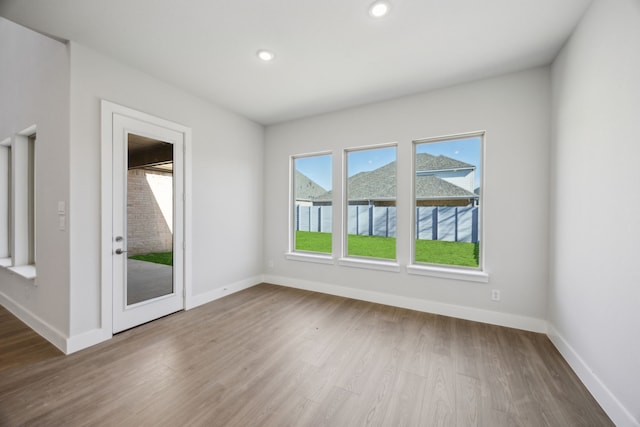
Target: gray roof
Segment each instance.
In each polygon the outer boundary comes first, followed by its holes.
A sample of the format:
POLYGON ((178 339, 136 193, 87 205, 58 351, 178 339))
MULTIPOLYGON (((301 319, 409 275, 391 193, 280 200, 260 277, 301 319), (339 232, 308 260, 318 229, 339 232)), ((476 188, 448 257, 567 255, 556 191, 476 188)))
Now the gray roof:
MULTIPOLYGON (((396 163, 395 161, 372 171, 358 173, 348 179, 348 200, 352 201, 375 200, 394 200, 396 196, 396 163)), ((476 198, 475 194, 433 175, 416 176, 416 196, 417 200, 436 199, 476 198)), ((420 158, 424 160, 423 165, 437 167, 448 165, 452 168, 466 168, 474 166, 443 156, 432 156, 426 153, 423 158, 419 153, 420 158)))
POLYGON ((326 189, 325 189, 302 173, 296 170, 295 175, 294 181, 295 187, 295 200, 307 200, 311 201, 316 199, 320 195, 327 193, 326 189))
POLYGON ((332 191, 325 191, 324 193, 318 196, 313 200, 316 202, 331 202, 332 200, 332 191))
POLYGON ((436 156, 426 153, 418 153, 416 156, 416 169, 418 172, 423 171, 433 171, 450 170, 474 168, 476 166, 442 155, 436 156))
POLYGON ((348 179, 348 200, 392 200, 396 198, 396 163, 395 161, 372 171, 365 172, 361 172, 353 176, 348 179))
MULTIPOLYGON (((361 172, 348 179, 348 197, 349 201, 388 200, 396 200, 396 162, 394 161, 372 171, 361 172)), ((416 198, 420 200, 437 199, 474 198, 478 196, 462 188, 433 175, 416 176, 416 198)), ((312 180, 296 170, 295 182, 296 194, 296 200, 306 200, 319 202, 332 200, 332 192, 326 190, 312 180)), ((473 165, 444 156, 435 156, 425 153, 418 153, 416 157, 416 169, 420 171, 458 169, 474 168, 473 165)))

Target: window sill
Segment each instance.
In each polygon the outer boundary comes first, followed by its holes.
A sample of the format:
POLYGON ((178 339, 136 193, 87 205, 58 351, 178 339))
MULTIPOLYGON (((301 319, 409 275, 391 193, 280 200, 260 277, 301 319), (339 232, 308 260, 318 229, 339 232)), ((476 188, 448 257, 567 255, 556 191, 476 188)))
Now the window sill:
POLYGON ((340 258, 338 261, 339 265, 350 267, 368 269, 385 271, 396 272, 400 272, 400 266, 397 262, 391 261, 371 260, 367 259, 353 258, 340 258))
POLYGON ((286 259, 290 260, 306 262, 310 262, 324 264, 334 264, 334 258, 330 255, 318 254, 295 252, 289 252, 285 254, 286 259))
POLYGON ((0 267, 10 267, 12 262, 11 258, 0 258, 0 267))
POLYGON ((32 280, 36 278, 36 266, 34 265, 25 265, 21 266, 9 267, 8 270, 27 279, 32 280))
POLYGON ((453 268, 411 264, 407 266, 407 273, 417 275, 429 276, 450 279, 460 280, 484 283, 488 283, 489 279, 489 275, 485 272, 477 270, 469 270, 453 268))

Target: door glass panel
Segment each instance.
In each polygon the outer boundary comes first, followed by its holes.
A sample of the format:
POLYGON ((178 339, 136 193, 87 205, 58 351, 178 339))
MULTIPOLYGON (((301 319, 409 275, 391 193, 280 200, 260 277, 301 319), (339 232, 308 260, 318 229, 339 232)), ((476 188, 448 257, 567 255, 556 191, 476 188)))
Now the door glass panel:
POLYGON ((126 296, 127 306, 174 293, 173 272, 173 217, 174 207, 173 148, 172 144, 132 134, 128 135, 127 206, 127 277, 126 296))

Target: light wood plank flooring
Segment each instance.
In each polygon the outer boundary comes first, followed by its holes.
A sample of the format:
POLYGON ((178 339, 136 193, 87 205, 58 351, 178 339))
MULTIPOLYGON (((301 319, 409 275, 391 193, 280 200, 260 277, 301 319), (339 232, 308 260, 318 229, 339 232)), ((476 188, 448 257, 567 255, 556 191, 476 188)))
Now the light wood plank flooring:
POLYGON ((3 371, 11 368, 30 365, 38 361, 47 360, 58 357, 63 357, 63 353, 35 332, 29 328, 2 306, 0 306, 0 377, 4 376, 3 371))
POLYGON ((544 335, 276 286, 263 284, 189 311, 178 313, 122 333, 107 342, 66 357, 42 340, 24 339, 25 327, 1 309, 0 426, 339 426, 611 426, 611 422, 544 335))

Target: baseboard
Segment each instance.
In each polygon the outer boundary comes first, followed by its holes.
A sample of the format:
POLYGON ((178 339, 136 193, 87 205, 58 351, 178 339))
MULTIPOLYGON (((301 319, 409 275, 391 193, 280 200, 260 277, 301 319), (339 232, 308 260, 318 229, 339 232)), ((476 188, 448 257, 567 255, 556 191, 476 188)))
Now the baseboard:
POLYGON ((42 319, 28 310, 24 307, 13 300, 0 291, 0 304, 29 327, 56 347, 66 354, 68 338, 62 333, 54 327, 50 325, 42 319))
POLYGON ((589 391, 594 397, 616 426, 640 427, 640 423, 622 404, 600 379, 595 375, 593 371, 568 342, 559 333, 553 325, 549 324, 548 329, 548 334, 549 338, 589 391))
POLYGON ((270 275, 265 275, 263 281, 273 284, 323 293, 355 299, 441 315, 530 331, 542 333, 547 333, 547 324, 546 320, 512 314, 450 304, 427 300, 423 300, 396 295, 335 285, 324 283, 270 275))
POLYGON ((204 293, 188 297, 185 302, 185 309, 188 310, 213 301, 223 297, 259 284, 263 281, 263 277, 261 276, 254 276, 204 293))
POLYGON ((70 337, 67 341, 67 349, 66 354, 70 354, 103 342, 112 338, 112 334, 110 330, 109 331, 102 329, 95 329, 70 337))

